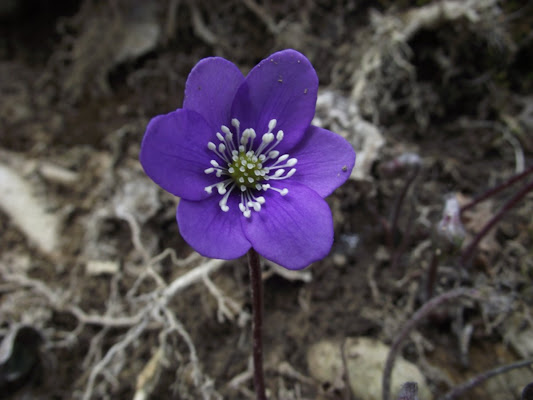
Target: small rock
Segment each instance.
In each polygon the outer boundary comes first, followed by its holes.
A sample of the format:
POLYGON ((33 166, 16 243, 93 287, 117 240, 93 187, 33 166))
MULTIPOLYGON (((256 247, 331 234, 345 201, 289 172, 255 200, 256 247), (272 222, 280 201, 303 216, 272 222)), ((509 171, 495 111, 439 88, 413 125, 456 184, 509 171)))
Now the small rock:
POLYGON ((343 369, 344 371, 341 349, 341 343, 333 341, 323 340, 311 346, 308 351, 307 354, 308 369, 311 376, 322 384, 337 389, 341 389, 345 386, 343 380, 343 369))
MULTIPOLYGON (((367 400, 381 400, 382 396, 382 377, 385 361, 388 355, 390 348, 381 342, 370 338, 361 337, 347 339, 345 347, 349 381, 352 392, 356 397, 367 400)), ((406 382, 416 382, 418 386, 419 399, 429 400, 433 398, 426 383, 425 378, 416 365, 407 361, 401 357, 397 357, 394 365, 391 382, 391 393, 395 395, 400 392, 402 385, 406 382)))
MULTIPOLYGON (((389 351, 389 347, 378 341, 370 338, 360 337, 346 339, 344 348, 350 388, 355 397, 366 400, 381 400, 382 394, 382 377, 385 361, 389 351)), ((321 383, 329 385, 337 389, 342 389, 344 385, 343 377, 344 369, 340 342, 325 340, 312 345, 307 354, 308 367, 310 375, 321 383)), ((407 382, 416 382, 418 386, 418 392, 420 400, 431 400, 432 396, 424 376, 416 366, 402 358, 397 357, 393 371, 391 392, 393 396, 400 393, 403 384, 407 382)))

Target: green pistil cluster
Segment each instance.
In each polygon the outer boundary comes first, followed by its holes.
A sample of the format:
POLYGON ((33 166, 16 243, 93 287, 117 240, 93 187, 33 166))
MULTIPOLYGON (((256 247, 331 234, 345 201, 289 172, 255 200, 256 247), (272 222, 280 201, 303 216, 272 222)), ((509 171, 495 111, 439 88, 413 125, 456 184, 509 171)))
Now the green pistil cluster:
POLYGON ((263 169, 263 166, 261 162, 254 152, 250 151, 246 153, 241 151, 239 154, 233 157, 233 162, 228 165, 228 172, 231 178, 239 185, 243 185, 250 189, 256 188, 257 183, 263 180, 266 173, 263 169))

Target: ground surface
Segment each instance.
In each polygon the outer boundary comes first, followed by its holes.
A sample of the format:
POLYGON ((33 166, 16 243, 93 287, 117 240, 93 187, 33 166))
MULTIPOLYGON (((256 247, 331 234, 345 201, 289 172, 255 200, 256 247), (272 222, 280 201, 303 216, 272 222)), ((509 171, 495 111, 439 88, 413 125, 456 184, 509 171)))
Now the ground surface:
MULTIPOLYGON (((420 368, 436 398, 475 373, 533 356, 532 278, 533 204, 531 194, 522 199, 482 241, 470 259, 461 261, 461 253, 503 203, 526 185, 523 181, 462 215, 467 234, 462 251, 437 238, 435 233, 447 196, 456 195, 463 204, 533 163, 532 34, 533 6, 517 1, 302 1, 141 1, 135 0, 54 2, 27 0, 0 7, 0 185, 4 199, 0 216, 0 336, 5 338, 21 324, 31 328, 11 350, 19 366, 11 366, 15 379, 0 369, 0 396, 16 399, 206 398, 253 399, 249 362, 251 344, 248 273, 245 259, 222 263, 200 258, 180 238, 174 215, 177 200, 156 187, 144 174, 137 160, 140 143, 149 118, 180 107, 187 74, 199 59, 216 54, 232 60, 245 72, 277 49, 294 48, 307 55, 319 73, 323 103, 316 121, 348 138, 366 159, 364 168, 328 199, 334 213, 336 241, 330 256, 298 274, 287 275, 267 263, 264 268, 266 381, 272 399, 352 399, 343 374, 333 383, 311 376, 307 353, 311 345, 323 340, 343 343, 349 337, 369 336, 390 345, 405 322, 428 298, 455 288, 477 288, 478 297, 457 299, 436 310, 407 337, 401 354, 420 368), (420 157, 420 167, 392 168, 391 162, 407 152, 420 157), (390 227, 396 205, 411 177, 395 226, 390 227), (427 290, 431 263, 438 267, 433 290, 427 290)), ((463 399, 515 399, 533 374, 529 369, 464 395, 463 399)))

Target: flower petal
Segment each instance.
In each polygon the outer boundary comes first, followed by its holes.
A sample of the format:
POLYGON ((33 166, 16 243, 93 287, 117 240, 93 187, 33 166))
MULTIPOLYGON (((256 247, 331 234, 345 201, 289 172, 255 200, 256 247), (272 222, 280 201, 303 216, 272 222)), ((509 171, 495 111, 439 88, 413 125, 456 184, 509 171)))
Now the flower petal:
POLYGON ((223 212, 218 203, 221 197, 214 194, 209 198, 199 202, 193 201, 181 200, 177 212, 177 219, 180 232, 182 236, 190 246, 203 256, 221 259, 233 259, 242 256, 250 249, 251 245, 244 235, 240 220, 243 216, 238 206, 238 197, 230 196, 228 203, 229 211, 223 212))
POLYGON ((179 109, 168 114, 155 117, 149 122, 141 145, 140 156, 140 161, 147 175, 156 183, 168 192, 188 200, 200 200, 209 196, 203 188, 214 183, 218 180, 214 175, 205 175, 204 170, 210 167, 210 160, 213 159, 214 154, 208 150, 207 143, 213 138, 213 134, 207 123, 202 116, 191 110, 179 109))
POLYGON ((302 54, 294 50, 285 50, 276 53, 265 59, 252 69, 237 92, 231 115, 239 120, 243 128, 254 128, 259 138, 268 131, 269 120, 276 119, 278 123, 273 131, 275 135, 278 130, 283 130, 285 137, 276 150, 282 151, 296 145, 310 124, 315 113, 318 85, 318 77, 309 60, 302 54))
POLYGON ((214 135, 222 126, 230 123, 230 112, 234 97, 237 90, 244 80, 244 77, 236 65, 225 59, 218 57, 212 57, 201 60, 191 71, 186 83, 183 108, 196 111, 203 116, 210 125, 214 135))
POLYGON ((354 166, 356 156, 353 148, 350 143, 339 135, 325 129, 314 126, 310 126, 301 142, 292 150, 290 156, 296 158, 298 161, 295 167, 296 171, 295 175, 291 178, 291 182, 299 182, 312 189, 323 197, 330 195, 333 191, 347 180, 354 166))
POLYGON ((325 200, 312 190, 300 184, 283 181, 281 187, 289 189, 288 195, 283 196, 269 189, 264 195, 266 201, 262 209, 258 212, 253 212, 251 217, 243 221, 243 228, 246 236, 256 251, 266 258, 273 261, 286 268, 295 270, 305 268, 310 264, 325 257, 330 251, 333 241, 333 224, 331 212, 325 200))

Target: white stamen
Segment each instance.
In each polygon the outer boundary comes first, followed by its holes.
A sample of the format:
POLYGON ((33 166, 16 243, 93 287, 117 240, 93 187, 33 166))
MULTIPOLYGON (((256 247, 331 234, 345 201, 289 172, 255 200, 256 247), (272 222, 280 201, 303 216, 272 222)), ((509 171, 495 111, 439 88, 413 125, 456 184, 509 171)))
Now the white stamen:
POLYGON ((268 158, 273 159, 277 158, 279 155, 279 151, 275 150, 268 152, 268 158))
POLYGON ((219 205, 223 212, 227 212, 229 209, 229 207, 227 205, 227 201, 230 194, 235 187, 235 184, 232 184, 229 190, 229 191, 226 192, 221 200, 220 199, 219 205))
POLYGON ((265 133, 262 138, 262 142, 266 144, 268 144, 272 142, 274 140, 275 136, 271 133, 265 133))
POLYGON ((296 172, 296 168, 290 168, 297 164, 297 158, 289 158, 288 154, 280 155, 279 151, 274 149, 284 138, 284 132, 279 129, 275 135, 272 131, 277 127, 277 119, 271 119, 268 123, 268 131, 262 134, 260 143, 255 147, 254 140, 258 136, 253 128, 246 128, 241 133, 241 124, 237 118, 232 118, 230 126, 234 128, 234 132, 226 125, 221 125, 221 132, 215 132, 220 143, 208 142, 207 146, 209 150, 214 152, 218 158, 210 160, 211 167, 204 169, 205 174, 214 174, 218 177, 226 176, 221 181, 203 188, 208 194, 212 194, 214 186, 222 197, 219 203, 220 208, 225 212, 229 211, 228 200, 231 192, 238 187, 241 194, 241 200, 238 206, 245 218, 251 218, 251 211, 260 212, 266 201, 264 196, 255 196, 254 193, 271 189, 283 196, 288 195, 289 189, 273 187, 267 182, 282 180, 292 177, 296 172))

